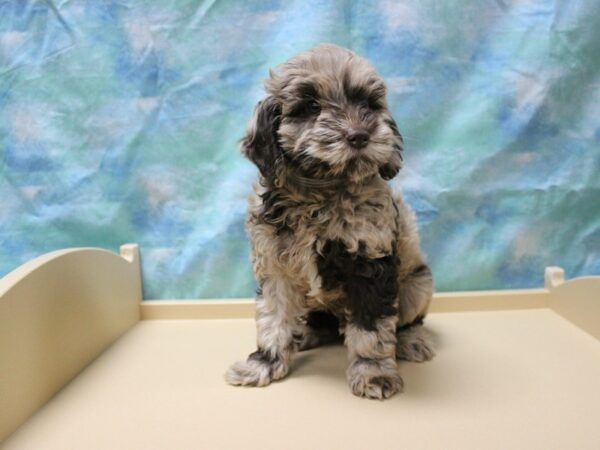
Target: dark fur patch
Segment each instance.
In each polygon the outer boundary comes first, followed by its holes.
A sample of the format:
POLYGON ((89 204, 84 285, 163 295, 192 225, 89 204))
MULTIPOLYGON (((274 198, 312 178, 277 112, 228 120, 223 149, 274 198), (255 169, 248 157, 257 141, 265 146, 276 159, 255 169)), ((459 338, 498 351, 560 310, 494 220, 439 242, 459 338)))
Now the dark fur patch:
POLYGON ((285 217, 285 213, 288 208, 285 204, 286 202, 281 192, 276 189, 268 189, 261 195, 262 203, 262 209, 258 218, 260 222, 271 225, 276 228, 276 233, 279 234, 290 229, 286 222, 285 217))
MULTIPOLYGON (((319 105, 318 100, 318 92, 316 86, 310 80, 303 80, 294 84, 294 93, 288 109, 285 113, 286 117, 297 118, 305 118, 311 115, 319 113, 314 109, 313 105, 319 105)), ((320 110, 320 105, 318 109, 320 110)))
POLYGON ((427 276, 431 277, 432 273, 430 269, 427 265, 423 264, 414 269, 411 275, 416 277, 427 276))
POLYGON ((310 333, 318 337, 318 345, 328 344, 342 341, 342 336, 339 331, 340 323, 338 318, 334 314, 327 311, 312 311, 307 314, 305 318, 306 324, 310 329, 310 333))
POLYGON ((397 175, 401 168, 401 163, 403 159, 402 154, 403 149, 402 145, 403 143, 403 139, 400 133, 396 123, 393 119, 391 119, 386 121, 387 124, 393 132, 397 139, 398 143, 394 145, 394 150, 395 154, 399 159, 397 164, 391 162, 384 164, 379 168, 379 172, 382 178, 386 180, 389 180, 393 178, 397 175))
POLYGON ((375 331, 377 320, 397 313, 395 304, 398 293, 398 283, 397 278, 399 259, 395 254, 375 259, 370 259, 362 255, 364 251, 364 242, 360 247, 358 253, 352 254, 348 252, 343 242, 338 240, 328 240, 324 246, 322 252, 317 259, 317 267, 322 280, 322 287, 327 290, 332 290, 341 286, 345 295, 346 305, 350 311, 352 322, 367 330, 375 331))
POLYGON ((375 78, 370 78, 362 83, 361 84, 353 83, 349 71, 344 72, 343 82, 344 92, 347 99, 350 103, 357 104, 364 104, 373 110, 379 110, 383 108, 382 100, 385 98, 386 91, 385 86, 381 81, 375 78))
POLYGON ((403 324, 403 325, 397 327, 397 332, 399 332, 404 331, 413 327, 423 325, 424 321, 424 316, 419 316, 411 322, 407 324, 403 324))
POLYGON ((395 169, 393 165, 389 164, 384 164, 379 168, 379 172, 382 178, 386 180, 389 180, 395 177, 398 172, 399 171, 395 169))
POLYGON ((259 348, 248 356, 248 361, 257 361, 265 364, 272 365, 279 361, 279 357, 276 356, 275 358, 271 357, 268 353, 263 350, 259 348))
POLYGON ((256 122, 253 131, 245 136, 241 141, 241 145, 243 152, 258 168, 262 176, 268 181, 272 181, 276 173, 276 167, 278 160, 282 157, 282 153, 278 140, 278 131, 281 119, 281 108, 271 96, 263 101, 258 103, 256 107, 256 122))
POLYGON ((301 176, 306 177, 323 178, 329 175, 331 167, 326 162, 313 157, 305 153, 293 154, 284 150, 283 154, 286 165, 291 169, 295 171, 301 176))
POLYGON ((306 324, 311 328, 315 330, 335 330, 337 334, 339 327, 339 321, 337 317, 333 314, 326 311, 312 311, 307 315, 306 320, 306 324))

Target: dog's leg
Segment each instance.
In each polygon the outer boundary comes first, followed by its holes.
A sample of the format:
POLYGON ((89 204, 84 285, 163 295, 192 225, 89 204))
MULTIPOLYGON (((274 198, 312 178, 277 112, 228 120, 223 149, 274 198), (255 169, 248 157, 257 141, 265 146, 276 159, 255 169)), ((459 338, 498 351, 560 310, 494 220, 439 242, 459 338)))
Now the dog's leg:
POLYGON ((396 348, 396 334, 397 316, 390 316, 375 321, 375 329, 371 331, 353 323, 347 325, 345 331, 345 342, 349 351, 350 366, 346 372, 351 390, 355 395, 375 399, 385 399, 402 390, 403 382, 398 372, 395 356, 396 348))
POLYGON ((344 241, 336 240, 328 240, 323 247, 317 265, 324 289, 337 289, 341 286, 343 290, 347 324, 345 328, 345 343, 348 348, 350 364, 347 373, 350 388, 355 395, 378 399, 388 398, 402 389, 403 383, 398 371, 395 357, 396 347, 396 329, 398 321, 398 311, 396 306, 398 290, 398 258, 393 254, 377 258, 370 258, 365 253, 364 244, 359 244, 359 253, 349 253, 344 241))
POLYGON ((249 356, 246 361, 241 361, 232 365, 226 373, 225 378, 228 383, 233 385, 266 386, 272 381, 283 378, 288 372, 290 360, 294 346, 293 341, 293 334, 297 318, 300 314, 299 308, 298 295, 290 285, 284 280, 265 280, 262 287, 262 293, 257 294, 256 303, 257 345, 258 349, 249 356))
POLYGON ((417 362, 423 362, 432 359, 435 354, 431 338, 422 325, 433 291, 433 283, 430 269, 424 264, 420 264, 399 282, 399 299, 398 306, 399 320, 397 332, 397 342, 396 359, 417 362))
POLYGON ((431 337, 425 328, 421 324, 423 318, 418 318, 415 322, 399 327, 397 331, 397 336, 396 359, 416 362, 424 362, 432 359, 435 355, 434 348, 431 337))

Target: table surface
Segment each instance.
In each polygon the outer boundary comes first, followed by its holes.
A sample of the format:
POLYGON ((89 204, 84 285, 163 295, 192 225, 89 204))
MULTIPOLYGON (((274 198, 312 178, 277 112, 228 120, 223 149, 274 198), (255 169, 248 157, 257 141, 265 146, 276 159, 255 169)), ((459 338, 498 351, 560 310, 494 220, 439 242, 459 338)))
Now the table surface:
POLYGON ((253 320, 206 320, 142 321, 130 330, 0 446, 3 450, 60 449, 218 449, 222 448, 269 449, 390 449, 394 448, 455 449, 600 449, 600 343, 550 310, 534 310, 430 314, 426 322, 437 343, 437 356, 427 364, 400 362, 399 369, 405 381, 405 392, 384 402, 353 397, 345 381, 346 353, 343 345, 324 347, 297 354, 288 377, 265 388, 240 388, 226 385, 222 376, 229 364, 254 350, 255 334, 253 320))

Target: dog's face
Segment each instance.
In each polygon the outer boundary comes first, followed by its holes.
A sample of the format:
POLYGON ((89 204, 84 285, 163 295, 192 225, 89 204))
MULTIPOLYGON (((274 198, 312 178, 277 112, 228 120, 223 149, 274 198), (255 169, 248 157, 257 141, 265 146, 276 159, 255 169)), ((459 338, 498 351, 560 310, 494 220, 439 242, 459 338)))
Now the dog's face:
POLYGON ((397 174, 401 166, 402 139, 396 125, 387 108, 385 85, 368 62, 350 51, 333 45, 320 45, 313 49, 300 54, 278 67, 266 82, 267 97, 257 107, 248 127, 248 133, 242 141, 242 150, 258 167, 265 178, 278 177, 278 170, 283 166, 289 166, 300 171, 302 175, 315 178, 345 178, 351 181, 358 181, 377 172, 385 179, 390 179, 397 174))

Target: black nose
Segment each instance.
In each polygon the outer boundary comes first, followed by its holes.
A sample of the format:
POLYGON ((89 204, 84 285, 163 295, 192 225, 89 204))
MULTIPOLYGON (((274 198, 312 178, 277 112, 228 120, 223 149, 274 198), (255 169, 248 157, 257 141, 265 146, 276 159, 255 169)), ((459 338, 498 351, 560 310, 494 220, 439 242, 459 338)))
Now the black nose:
POLYGON ((370 136, 368 132, 362 129, 351 129, 347 134, 346 138, 349 144, 356 149, 360 149, 366 146, 369 140, 370 136))

